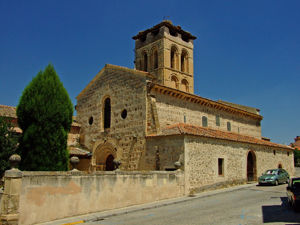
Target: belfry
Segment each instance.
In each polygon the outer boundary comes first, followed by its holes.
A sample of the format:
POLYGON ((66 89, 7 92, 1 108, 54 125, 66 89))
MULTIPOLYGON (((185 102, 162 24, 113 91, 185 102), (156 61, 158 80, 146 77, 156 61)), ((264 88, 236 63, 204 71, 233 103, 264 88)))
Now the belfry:
POLYGON ((190 93, 193 93, 194 87, 193 58, 193 41, 196 37, 185 31, 179 26, 174 26, 171 21, 163 21, 155 26, 139 33, 132 38, 135 40, 135 68, 138 70, 143 70, 155 75, 157 82, 163 85, 190 93))

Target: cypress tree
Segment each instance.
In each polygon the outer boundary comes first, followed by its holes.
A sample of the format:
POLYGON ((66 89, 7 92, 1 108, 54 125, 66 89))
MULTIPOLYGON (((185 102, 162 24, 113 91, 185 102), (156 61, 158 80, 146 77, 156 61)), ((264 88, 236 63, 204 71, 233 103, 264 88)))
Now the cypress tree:
POLYGON ((40 71, 24 90, 20 99, 17 109, 18 123, 23 132, 20 141, 19 149, 21 157, 22 158, 20 167, 22 170, 41 171, 62 171, 68 169, 68 165, 67 136, 71 127, 73 111, 73 106, 68 94, 52 65, 48 65, 44 71, 40 71))

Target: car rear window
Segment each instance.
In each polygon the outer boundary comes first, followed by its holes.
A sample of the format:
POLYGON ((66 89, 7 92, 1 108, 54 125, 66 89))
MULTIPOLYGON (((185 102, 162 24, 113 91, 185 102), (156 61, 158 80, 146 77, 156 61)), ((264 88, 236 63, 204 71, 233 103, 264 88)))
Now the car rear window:
POLYGON ((300 180, 295 180, 297 181, 293 181, 293 187, 297 189, 300 189, 300 180))
POLYGON ((266 174, 270 174, 275 175, 276 174, 276 170, 268 170, 264 173, 266 174))

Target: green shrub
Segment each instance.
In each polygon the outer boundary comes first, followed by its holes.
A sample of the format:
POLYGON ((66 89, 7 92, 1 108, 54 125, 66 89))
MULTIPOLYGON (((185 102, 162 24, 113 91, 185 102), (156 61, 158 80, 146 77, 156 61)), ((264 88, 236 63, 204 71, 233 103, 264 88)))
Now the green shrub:
POLYGON ((9 164, 8 160, 10 156, 16 152, 17 144, 17 136, 13 133, 13 128, 10 122, 5 119, 0 117, 0 177, 2 177, 5 171, 5 170, 9 169, 9 164))

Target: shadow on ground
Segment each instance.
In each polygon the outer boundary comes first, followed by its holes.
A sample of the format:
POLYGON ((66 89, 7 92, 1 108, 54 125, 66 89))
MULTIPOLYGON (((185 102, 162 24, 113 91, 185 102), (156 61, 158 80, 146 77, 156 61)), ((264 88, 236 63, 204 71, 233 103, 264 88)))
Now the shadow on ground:
POLYGON ((287 197, 281 197, 281 205, 278 205, 262 206, 263 223, 274 223, 278 222, 290 224, 300 225, 300 212, 296 212, 291 208, 290 208, 288 204, 287 197))

